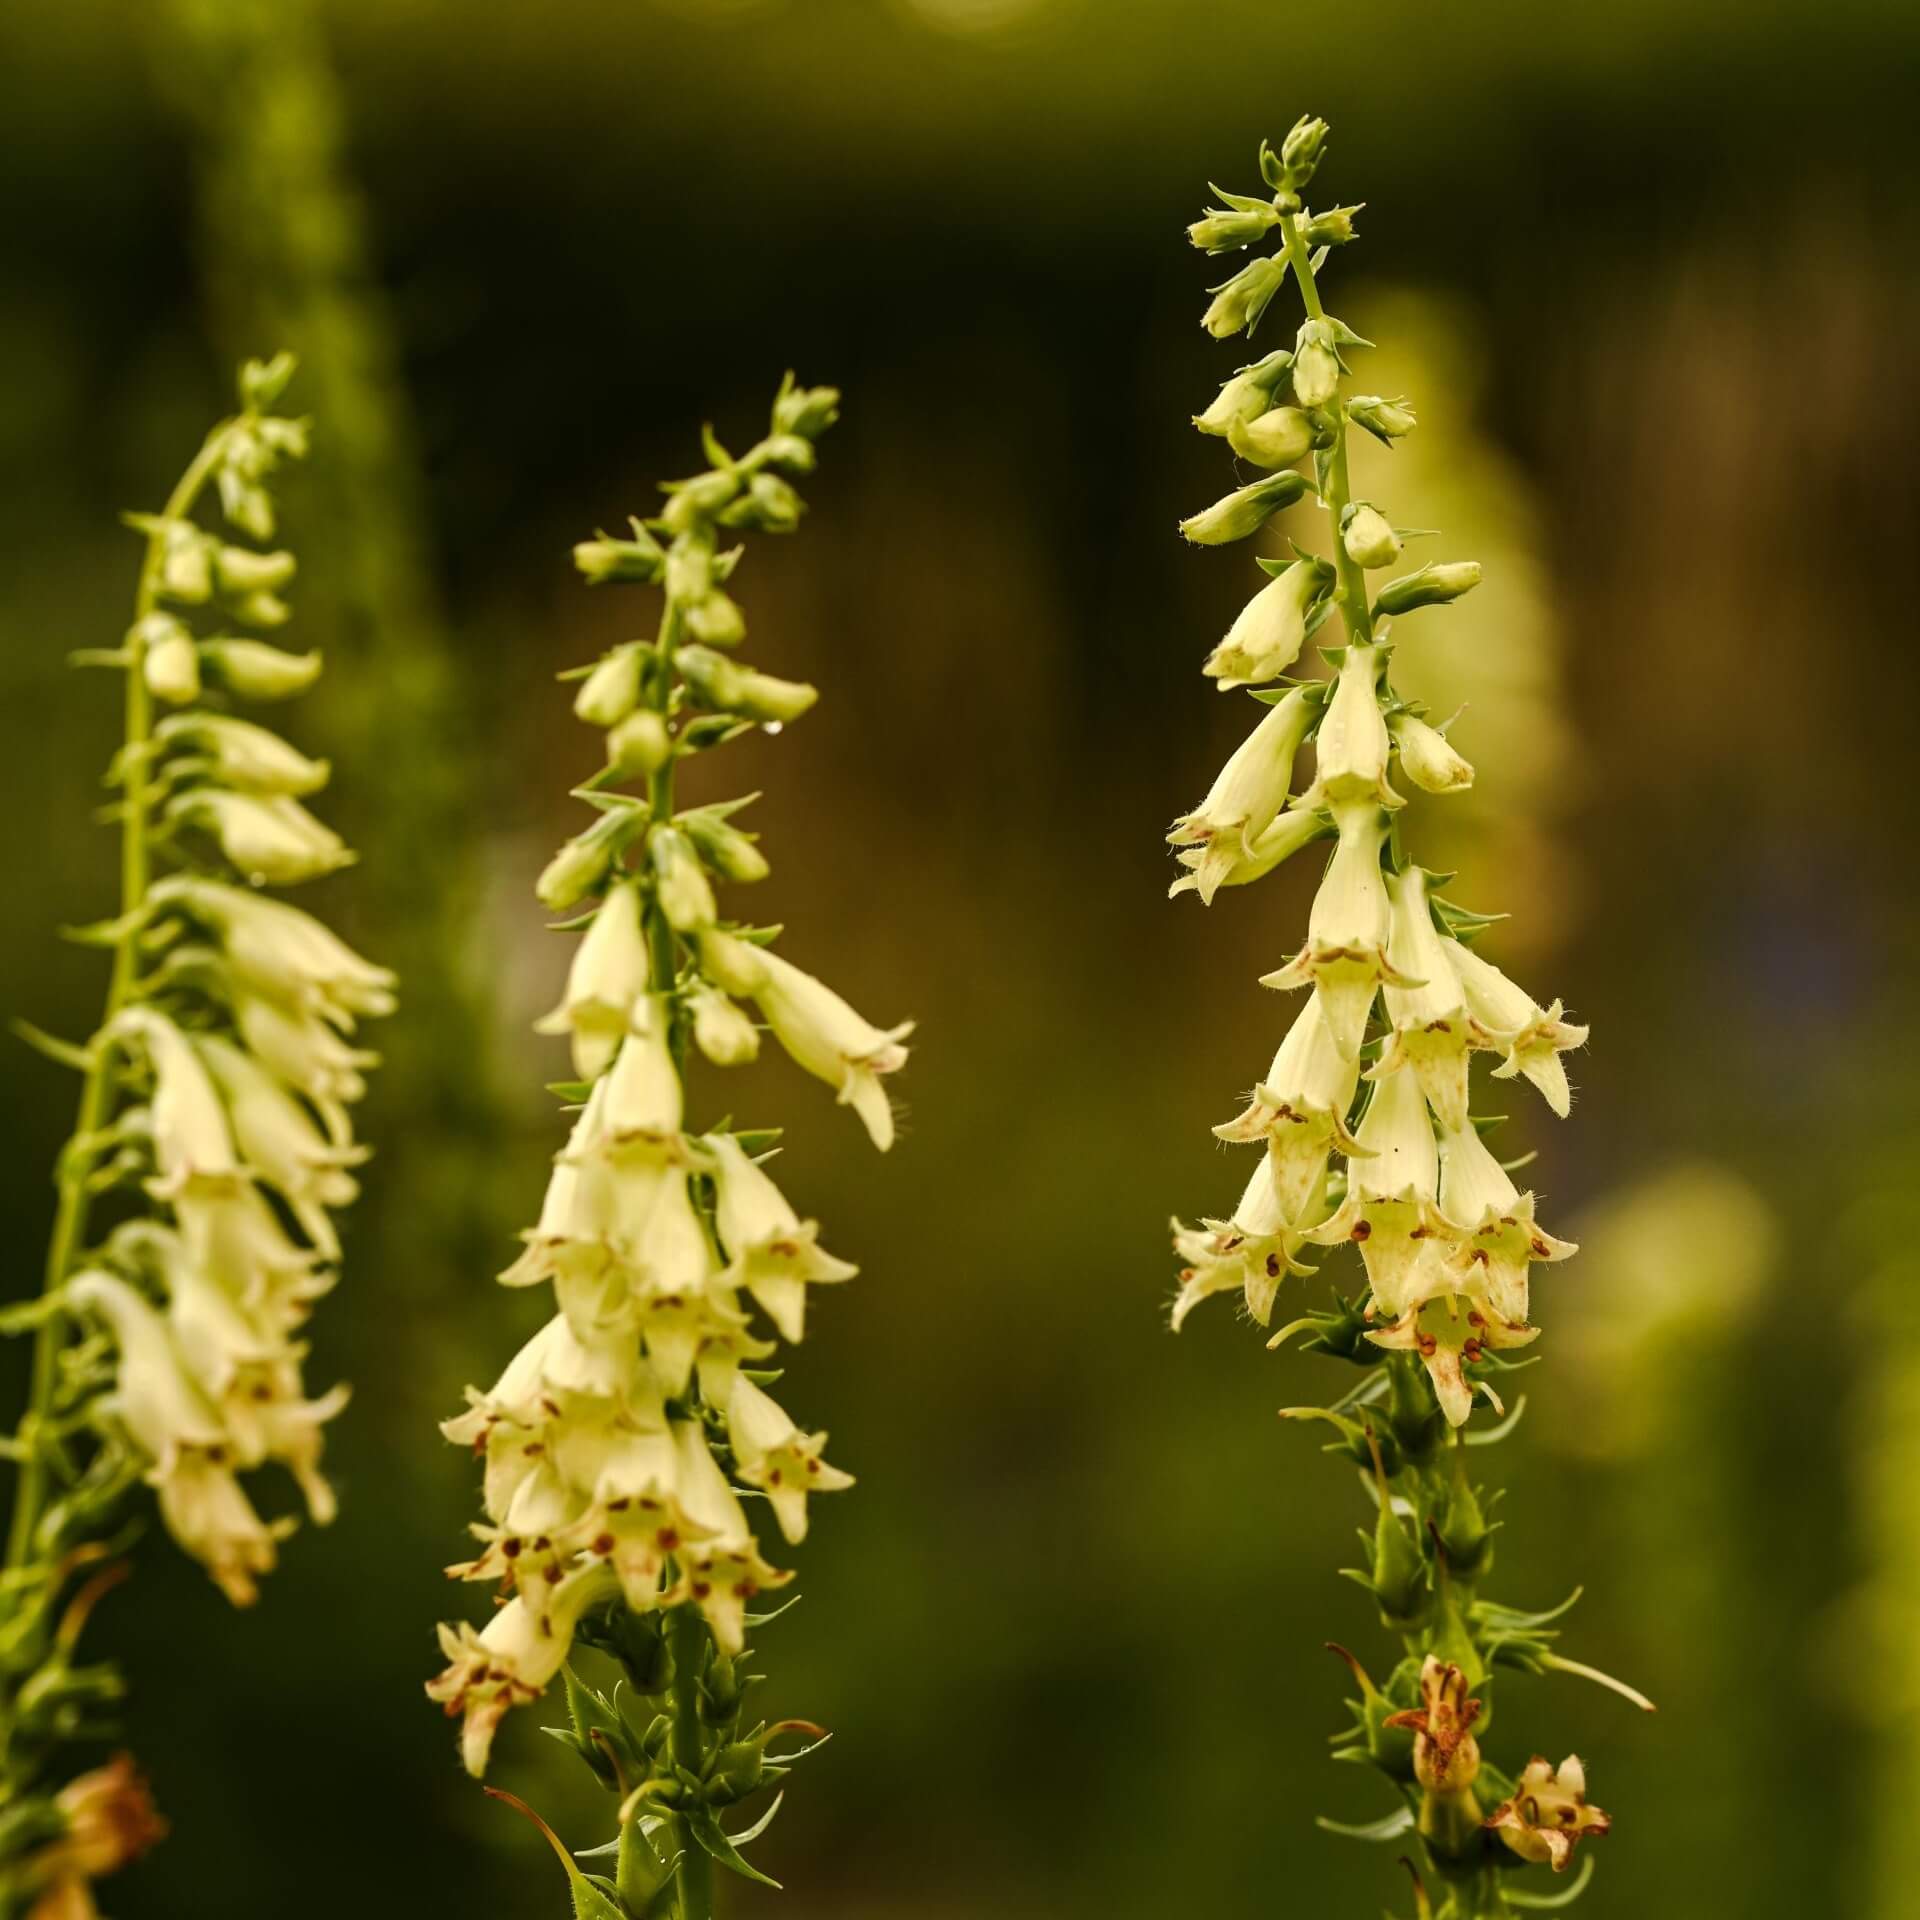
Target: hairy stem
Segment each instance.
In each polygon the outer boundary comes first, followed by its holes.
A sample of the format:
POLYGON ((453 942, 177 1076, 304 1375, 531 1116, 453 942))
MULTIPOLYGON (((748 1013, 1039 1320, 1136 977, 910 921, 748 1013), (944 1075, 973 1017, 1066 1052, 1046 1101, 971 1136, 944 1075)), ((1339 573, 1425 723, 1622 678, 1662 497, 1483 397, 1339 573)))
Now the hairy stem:
MULTIPOLYGON (((126 642, 123 775, 120 908, 121 922, 101 1025, 103 1032, 130 1000, 138 983, 138 927, 132 923, 149 885, 147 745, 152 733, 152 697, 146 682, 144 621, 156 611, 165 561, 165 523, 188 517, 218 464, 235 422, 217 425, 177 483, 161 512, 162 526, 150 534, 137 588, 133 624, 126 642)), ((43 1294, 50 1294, 68 1278, 86 1232, 90 1200, 84 1147, 107 1120, 115 1080, 111 1047, 97 1033, 84 1080, 73 1135, 57 1173, 58 1196, 43 1280, 43 1294)), ((65 1327, 58 1314, 45 1317, 36 1330, 28 1404, 20 1425, 21 1475, 9 1531, 6 1570, 12 1572, 29 1562, 46 1498, 48 1443, 42 1431, 50 1413, 65 1327)))
MULTIPOLYGON (((674 1670, 672 1745, 678 1765, 697 1774, 705 1765, 705 1735, 699 1715, 699 1679, 707 1647, 708 1629, 697 1608, 686 1603, 672 1611, 669 1622, 674 1670)), ((681 1835, 682 1856, 678 1869, 679 1891, 679 1920, 712 1920, 714 1909, 713 1862, 690 1831, 681 1835)))

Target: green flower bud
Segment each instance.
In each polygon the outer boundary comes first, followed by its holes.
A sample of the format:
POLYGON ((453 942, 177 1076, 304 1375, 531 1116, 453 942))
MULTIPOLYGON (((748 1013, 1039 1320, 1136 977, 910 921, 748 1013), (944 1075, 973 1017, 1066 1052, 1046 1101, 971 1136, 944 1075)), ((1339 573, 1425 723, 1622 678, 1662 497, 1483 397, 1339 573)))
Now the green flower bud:
POLYGON ((1329 129, 1324 119, 1303 116, 1288 133, 1282 147, 1280 159, 1289 185, 1299 189, 1309 183, 1323 156, 1329 129))
POLYGON ((634 521, 631 540, 614 539, 602 533, 593 540, 577 544, 573 551, 575 565, 590 585, 630 581, 652 584, 660 579, 665 557, 662 549, 640 522, 634 521))
POLYGON ((1456 1445, 1453 1478, 1445 1506, 1436 1521, 1437 1537, 1446 1554, 1449 1571, 1462 1580, 1473 1581, 1483 1578, 1493 1564, 1493 1529, 1489 1526, 1476 1492, 1466 1474, 1464 1449, 1456 1445))
POLYGON ((1437 794, 1461 791, 1473 786, 1474 768, 1455 750, 1438 729, 1414 715, 1401 715, 1391 723, 1391 730, 1408 778, 1423 790, 1437 794))
POLYGON ((1251 331, 1283 283, 1286 269, 1283 257, 1267 257, 1252 262, 1226 282, 1210 290, 1215 296, 1202 318, 1202 325, 1214 338, 1226 338, 1243 330, 1251 331))
POLYGON ((238 375, 238 392, 243 409, 249 412, 262 412, 274 405, 292 378, 299 362, 291 352, 282 351, 266 362, 251 358, 245 361, 238 375))
POLYGON ((1292 373, 1294 396, 1301 406, 1311 408, 1323 407, 1335 397, 1342 370, 1332 329, 1326 321, 1309 319, 1299 330, 1292 373))
POLYGON ((672 754, 673 742, 664 718, 652 709, 637 708, 612 728, 607 737, 608 766, 621 779, 653 775, 672 754))
POLYGON ((1289 350, 1279 350, 1251 366, 1243 368, 1221 387, 1218 397, 1201 415, 1192 417, 1194 426, 1204 433, 1226 436, 1237 422, 1250 421, 1272 408, 1294 357, 1289 350))
POLYGON ((804 512, 804 502, 792 485, 775 473, 761 471, 752 476, 746 493, 734 502, 720 518, 729 527, 757 528, 773 532, 790 532, 796 529, 804 512))
POLYGON ((1312 216, 1306 224, 1304 236, 1308 244, 1313 247, 1340 245, 1351 242, 1356 236, 1354 216, 1362 209, 1357 205, 1332 209, 1312 216))
POLYGON ((798 434, 787 433, 770 436, 763 444, 768 461, 790 472, 806 474, 812 472, 816 464, 816 454, 810 440, 798 434))
POLYGON ((317 650, 302 654, 291 653, 262 642, 238 638, 216 638, 197 643, 201 666, 229 691, 243 698, 270 701, 296 696, 313 686, 322 668, 322 656, 317 650))
POLYGON ((1417 423, 1415 412, 1407 402, 1399 399, 1389 400, 1376 395, 1354 396, 1348 401, 1346 411, 1352 421, 1386 443, 1409 434, 1417 423))
POLYGON ((242 596, 270 595, 293 579, 297 566, 296 557, 289 551, 261 552, 230 545, 220 545, 215 555, 214 563, 220 587, 226 593, 242 596))
POLYGON ((682 606, 690 606, 705 598, 713 588, 714 558, 711 548, 703 544, 677 541, 664 561, 664 584, 669 599, 682 606))
POLYGON ((673 826, 659 826, 650 833, 649 855, 655 873, 657 897, 668 921, 677 931, 689 932, 716 924, 717 907, 709 880, 696 851, 686 835, 673 826))
POLYGON ((766 878, 771 868, 754 843, 754 837, 735 827, 716 809, 697 809, 679 815, 675 823, 689 836, 708 865, 725 879, 738 883, 750 883, 766 878))
POLYGON ((716 1066, 742 1065, 758 1057, 759 1034, 752 1020, 730 999, 717 989, 701 984, 691 990, 687 999, 692 1014, 694 1038, 700 1053, 716 1066))
POLYGON ((766 724, 783 724, 800 716, 817 701, 817 690, 810 685, 783 680, 744 667, 702 646, 681 647, 674 658, 688 684, 705 706, 766 724))
POLYGON ((745 1797, 757 1789, 765 1771, 764 1757, 757 1743, 750 1741, 737 1741, 722 1749, 707 1780, 705 1797, 710 1805, 726 1805, 745 1797))
POLYGON ((1426 1565, 1416 1540, 1393 1508, 1390 1492, 1383 1475, 1379 1481, 1380 1507, 1373 1541, 1370 1584, 1378 1602, 1384 1624, 1402 1630, 1417 1624, 1426 1613, 1429 1598, 1426 1565))
POLYGON ((200 692, 199 658, 191 632, 171 615, 154 614, 139 622, 128 634, 128 642, 140 658, 143 677, 150 692, 170 704, 183 705, 196 699, 200 692))
POLYGON ((1245 538, 1257 531, 1275 513, 1299 500, 1310 489, 1307 479, 1296 472, 1287 471, 1269 476, 1231 493, 1198 514, 1180 523, 1179 532, 1194 544, 1221 544, 1245 538))
POLYGON ((1387 615, 1400 615, 1425 606, 1447 603, 1471 591, 1481 581, 1482 571, 1478 562, 1431 563, 1413 574, 1389 583, 1380 590, 1376 600, 1377 611, 1387 615))
POLYGON ((635 831, 640 816, 638 808, 626 807, 602 814, 587 830, 571 839, 557 851, 536 882, 536 896, 550 911, 563 912, 580 902, 606 877, 618 852, 635 831))
POLYGON ((1351 502, 1342 517, 1342 543, 1349 557, 1362 568, 1375 569, 1391 564, 1403 548, 1400 538, 1386 518, 1369 502, 1351 502))
POLYGON ((741 491, 742 477, 736 469, 724 468, 710 471, 680 484, 671 495, 661 517, 675 534, 686 532, 702 520, 715 518, 741 491))
POLYGON ((1258 243, 1278 223, 1279 213, 1270 202, 1225 193, 1216 186, 1213 190, 1227 205, 1208 209, 1201 219, 1191 224, 1187 230, 1191 244, 1212 254, 1258 243))
POLYGON ((1305 413, 1296 407, 1280 406, 1271 409, 1250 421, 1236 423, 1228 432, 1229 443, 1236 453, 1258 465, 1270 468, 1286 466, 1302 458, 1312 447, 1315 438, 1313 426, 1305 413))
POLYGON ((573 702, 576 717, 588 724, 610 729, 622 720, 635 708, 641 692, 642 649, 636 642, 618 647, 603 657, 581 684, 573 702))
POLYGON ((686 616, 687 629, 695 639, 709 645, 734 646, 746 636, 746 624, 742 611, 731 597, 716 589, 688 609, 686 616))
POLYGON ((799 388, 789 372, 773 406, 772 420, 776 434, 800 436, 810 441, 831 426, 838 418, 839 390, 829 387, 799 388))

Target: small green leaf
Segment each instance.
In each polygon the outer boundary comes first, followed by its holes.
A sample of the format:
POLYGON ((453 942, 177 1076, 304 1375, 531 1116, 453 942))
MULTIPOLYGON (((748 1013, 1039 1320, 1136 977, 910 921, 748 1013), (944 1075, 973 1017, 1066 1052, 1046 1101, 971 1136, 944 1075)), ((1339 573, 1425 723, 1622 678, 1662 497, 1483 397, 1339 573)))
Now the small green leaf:
POLYGON ((1595 1867, 1594 1856, 1589 1853, 1584 1856, 1574 1881, 1562 1891, 1546 1894, 1507 1890, 1505 1896, 1509 1905, 1527 1910, 1560 1910, 1572 1906, 1586 1890, 1591 1881, 1595 1867))
POLYGON ((724 1831, 712 1809, 705 1807, 696 1807, 688 1810, 684 1817, 687 1830, 705 1853, 719 1864, 744 1878, 777 1890, 780 1884, 751 1865, 737 1850, 733 1842, 724 1831))
POLYGON ((607 1883, 583 1873, 551 1827, 526 1803, 504 1789, 489 1786, 482 1789, 488 1796, 504 1802, 534 1823, 547 1840, 560 1860, 569 1882, 575 1920, 636 1920, 631 1912, 607 1883))
POLYGON ((1341 1823, 1326 1816, 1317 1816, 1314 1824, 1323 1830, 1344 1837, 1376 1843, 1389 1842, 1412 1830, 1415 1823, 1412 1809, 1402 1806, 1389 1815, 1370 1823, 1358 1824, 1341 1823))

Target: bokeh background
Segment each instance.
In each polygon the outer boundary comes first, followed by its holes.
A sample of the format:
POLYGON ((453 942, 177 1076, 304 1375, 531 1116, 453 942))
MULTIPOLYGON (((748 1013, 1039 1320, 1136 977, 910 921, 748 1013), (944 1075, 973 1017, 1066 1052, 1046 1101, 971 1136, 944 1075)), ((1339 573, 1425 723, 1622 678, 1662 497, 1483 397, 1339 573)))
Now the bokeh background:
MULTIPOLYGON (((89 817, 115 724, 105 686, 61 664, 120 631, 137 555, 115 511, 158 502, 246 351, 296 346, 320 450, 287 518, 305 558, 301 628, 335 668, 302 721, 366 863, 326 889, 326 910, 407 978, 366 1129, 381 1146, 315 1363, 357 1383, 333 1446, 347 1501, 335 1532, 298 1538, 261 1608, 235 1617, 162 1542, 101 1624, 139 1676, 132 1723, 177 1833, 111 1896, 116 1914, 560 1913, 565 1896, 537 1837, 467 1783, 420 1688, 474 1492, 434 1425, 526 1332, 533 1305, 490 1284, 542 1187, 556 1054, 527 1033, 565 966, 528 890, 594 752, 551 676, 626 633, 636 607, 576 583, 567 547, 688 467, 702 418, 749 438, 784 367, 848 390, 797 541, 759 543, 740 579, 758 661, 826 689, 806 724, 732 753, 776 865, 756 912, 876 1018, 919 1017, 903 1144, 881 1163, 818 1089, 778 1063, 705 1098, 790 1129, 784 1182, 864 1275, 818 1310, 791 1395, 862 1479, 802 1550, 805 1603, 763 1637, 769 1706, 836 1726, 760 1853, 791 1891, 733 1890, 730 1914, 873 1920, 1375 1912, 1404 1885, 1390 1856, 1314 1830, 1383 1809, 1374 1783, 1322 1760, 1343 1687, 1325 1638, 1388 1659, 1363 1597, 1334 1576, 1364 1509, 1348 1474, 1273 1410, 1343 1386, 1333 1362, 1269 1355, 1223 1304, 1167 1335, 1166 1216, 1225 1210, 1245 1169, 1207 1136, 1269 1057, 1285 1011, 1254 982, 1296 939, 1312 875, 1169 905, 1161 840, 1247 721, 1194 672, 1251 584, 1245 554, 1185 551, 1172 524, 1228 484, 1221 449, 1185 424, 1240 357, 1196 328, 1208 267, 1181 239, 1210 177, 1244 189, 1258 140, 1313 109, 1334 123, 1325 193, 1370 204, 1329 292, 1423 426, 1366 484, 1490 573, 1472 601, 1409 626, 1404 657, 1482 776, 1421 824, 1473 903, 1514 913, 1486 949, 1596 1025, 1570 1125, 1512 1102, 1549 1225, 1588 1244, 1538 1287, 1546 1329, 1504 1510, 1502 1597, 1543 1606, 1586 1584, 1567 1649, 1644 1685, 1656 1718, 1569 1679, 1505 1684, 1505 1758, 1579 1749, 1615 1822, 1591 1913, 1913 1916, 1920 1556, 1913 718, 1920 689, 1908 595, 1920 476, 1913 91, 1920 13, 1863 0, 1311 8, 1236 0, 546 0, 536 7, 421 0, 8 0, 0 32, 0 801, 7 923, 0 1006, 76 1034, 98 1007, 99 967, 53 932, 107 910, 113 855, 89 817)), ((36 1274, 71 1087, 21 1048, 0 1111, 0 1237, 17 1292, 36 1274)), ((587 1845, 604 1807, 521 1715, 501 1771, 587 1845)))

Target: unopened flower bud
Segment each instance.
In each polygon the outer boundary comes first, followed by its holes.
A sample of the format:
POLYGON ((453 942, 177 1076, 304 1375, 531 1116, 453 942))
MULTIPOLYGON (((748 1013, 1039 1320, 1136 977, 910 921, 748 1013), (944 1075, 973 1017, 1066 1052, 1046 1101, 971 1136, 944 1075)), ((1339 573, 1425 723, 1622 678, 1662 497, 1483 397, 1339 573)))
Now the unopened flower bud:
POLYGON ((1431 724, 1412 715, 1400 715, 1392 724, 1392 733, 1408 778, 1424 790, 1438 794, 1464 790, 1473 784, 1474 769, 1431 724))
POLYGON ((1251 245, 1261 240, 1278 222, 1279 214, 1270 202, 1229 194, 1215 186, 1214 190, 1227 205, 1210 209, 1198 220, 1187 228, 1190 243, 1211 254, 1251 245))
POLYGON ((610 729, 632 712, 640 696, 642 669, 642 648, 634 642, 618 647, 603 657, 581 683, 574 701, 574 713, 584 723, 610 729))
POLYGON ((640 523, 635 521, 632 539, 622 540, 599 534, 594 540, 578 543, 573 550, 574 563, 589 584, 632 581, 651 584, 660 580, 665 556, 659 545, 640 523))
POLYGON ((1343 546, 1349 557, 1364 568, 1375 569, 1391 564, 1401 551, 1402 541, 1380 510, 1365 502, 1351 503, 1343 516, 1342 535, 1343 546))
POLYGON ((1352 397, 1347 403, 1346 412, 1352 421, 1385 443, 1410 434, 1417 423, 1415 412, 1404 400, 1390 400, 1374 395, 1352 397))
POLYGON ((817 437, 837 420, 840 392, 832 387, 802 388, 794 384, 792 375, 788 374, 774 405, 772 419, 776 433, 802 436, 809 440, 817 437))
POLYGON ((672 751, 672 737, 662 716, 650 708, 636 708, 609 731, 607 738, 608 764, 615 774, 622 778, 649 776, 665 763, 672 751))
POLYGON ((243 698, 270 701, 293 697, 312 687, 322 668, 322 655, 317 651, 297 655, 258 641, 236 638, 216 638, 198 643, 199 661, 227 690, 243 698))
POLYGON ((140 622, 129 635, 129 642, 140 651, 142 673, 147 687, 156 697, 176 706, 196 700, 200 691, 199 655, 189 629, 169 615, 155 614, 140 622))
POLYGON ((1341 245, 1352 241, 1356 235, 1354 216, 1362 209, 1358 205, 1331 209, 1312 216, 1306 224, 1304 237, 1311 247, 1341 245))
POLYGON ((731 824, 719 808, 700 808, 681 814, 675 822, 695 844, 706 863, 725 879, 738 883, 751 883, 765 878, 771 870, 768 862, 755 845, 753 837, 731 824))
POLYGON ((785 724, 807 711, 817 701, 817 689, 808 684, 792 682, 748 669, 702 646, 682 647, 674 657, 688 685, 707 707, 764 723, 785 724))
POLYGON ((1250 421, 1236 422, 1228 431, 1229 442, 1235 452, 1258 465, 1269 468, 1287 466, 1302 458, 1313 446, 1314 430, 1306 414, 1293 406, 1280 406, 1269 410, 1250 421))
POLYGON ((746 495, 735 501, 722 517, 727 526, 754 527, 773 532, 790 532, 797 528, 804 511, 804 503, 795 488, 778 474, 762 471, 752 475, 746 495))
POLYGON ((1326 121, 1316 117, 1302 117, 1289 132, 1282 146, 1280 158, 1289 185, 1299 189, 1309 183, 1322 158, 1329 130, 1326 121))
POLYGON ((602 814, 591 827, 573 838, 555 853, 535 884, 536 897, 551 911, 562 912, 578 903, 601 882, 610 869, 615 856, 634 829, 635 809, 625 808, 602 814))
POLYGON ((1294 396, 1301 406, 1311 408, 1325 406, 1336 394, 1342 369, 1331 328, 1324 320, 1309 320, 1302 325, 1297 338, 1292 377, 1294 396))
POLYGON ((221 545, 215 556, 215 567, 221 589, 229 594, 248 596, 273 593, 293 578, 297 564, 295 555, 285 550, 263 553, 237 546, 221 545))
POLYGON ((1309 489, 1309 482, 1297 472, 1283 471, 1234 491, 1201 512, 1180 523, 1179 532, 1194 544, 1222 544, 1245 538, 1258 531, 1273 514, 1297 502, 1309 489))
POLYGON ((1239 371, 1222 386, 1217 397, 1201 415, 1192 417, 1194 426, 1204 433, 1226 436, 1236 423, 1251 420, 1271 409, 1284 383, 1293 358, 1291 351, 1282 349, 1239 371))
POLYGON ((1478 562, 1431 563, 1415 573, 1386 584, 1376 597, 1376 610, 1384 615, 1397 616, 1425 606, 1447 603, 1462 596, 1479 584, 1483 572, 1478 562))
POLYGON ((1331 572, 1321 561, 1301 560, 1285 567, 1250 601, 1206 661, 1203 671, 1224 689, 1276 679, 1295 662, 1304 644, 1309 611, 1331 583, 1331 572))
POLYGON ((1243 330, 1251 331, 1282 285, 1286 270, 1283 258, 1265 256, 1250 263, 1228 281, 1210 290, 1215 296, 1203 316, 1202 325, 1214 338, 1226 338, 1243 330))
POLYGON ((758 1057, 759 1033, 751 1018, 723 992, 703 984, 692 989, 688 997, 696 1046, 704 1057, 719 1067, 744 1064, 758 1057))
POLYGON ((675 931, 688 932, 715 924, 717 908, 710 882, 699 857, 688 837, 674 825, 656 827, 649 838, 649 854, 655 874, 658 903, 675 931))
POLYGON ((264 412, 278 401, 297 368, 297 357, 290 352, 282 350, 266 362, 251 357, 243 363, 238 376, 238 391, 243 408, 250 412, 264 412))
POLYGON ((702 520, 715 518, 740 492, 743 482, 739 472, 731 468, 721 468, 707 472, 681 484, 671 495, 660 518, 675 533, 687 532, 702 520))
POLYGON ((685 617, 687 629, 695 640, 710 645, 731 647, 745 638, 746 623, 740 607, 730 596, 716 589, 688 609, 685 617))

